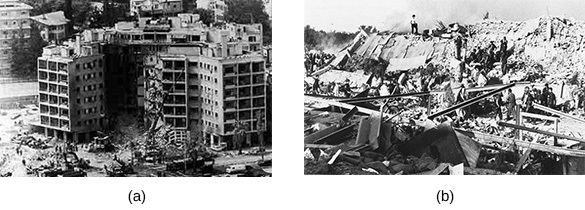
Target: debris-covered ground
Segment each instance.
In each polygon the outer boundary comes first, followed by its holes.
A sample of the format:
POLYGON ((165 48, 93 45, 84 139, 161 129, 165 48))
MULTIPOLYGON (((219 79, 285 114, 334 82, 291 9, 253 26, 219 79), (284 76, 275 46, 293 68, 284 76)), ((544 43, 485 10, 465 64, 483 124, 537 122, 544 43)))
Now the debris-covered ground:
POLYGON ((235 150, 214 151, 209 148, 200 148, 197 155, 197 161, 193 162, 193 158, 175 157, 158 157, 149 153, 141 146, 142 132, 134 124, 125 122, 118 125, 117 131, 100 139, 107 140, 102 149, 95 141, 77 144, 45 136, 32 125, 39 120, 39 109, 32 105, 17 109, 0 109, 0 176, 28 177, 47 176, 85 176, 94 177, 117 176, 255 176, 271 176, 272 160, 271 148, 267 147, 263 152, 257 147, 243 149, 241 154, 235 150), (239 165, 246 166, 235 171, 225 172, 228 167, 239 165), (138 145, 131 146, 131 142, 138 145))
POLYGON ((562 174, 585 174, 585 151, 582 147, 585 122, 583 107, 585 99, 583 74, 585 66, 585 23, 558 17, 543 17, 523 22, 510 22, 495 20, 486 20, 473 25, 443 24, 422 34, 399 34, 387 31, 374 33, 358 32, 354 40, 336 54, 319 53, 307 50, 305 89, 305 174, 562 174))

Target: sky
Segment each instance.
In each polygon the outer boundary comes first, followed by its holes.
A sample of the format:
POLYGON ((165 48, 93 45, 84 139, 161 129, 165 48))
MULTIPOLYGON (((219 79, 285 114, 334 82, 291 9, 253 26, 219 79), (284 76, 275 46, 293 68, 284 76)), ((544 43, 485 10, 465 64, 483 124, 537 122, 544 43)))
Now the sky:
POLYGON ((465 24, 480 21, 485 13, 489 12, 491 18, 510 21, 524 21, 549 14, 557 16, 572 17, 578 20, 585 20, 585 1, 580 0, 461 0, 305 0, 305 25, 309 25, 318 30, 355 32, 360 25, 372 25, 380 30, 409 31, 411 15, 416 14, 419 30, 433 27, 438 19, 446 24, 457 22, 465 24))

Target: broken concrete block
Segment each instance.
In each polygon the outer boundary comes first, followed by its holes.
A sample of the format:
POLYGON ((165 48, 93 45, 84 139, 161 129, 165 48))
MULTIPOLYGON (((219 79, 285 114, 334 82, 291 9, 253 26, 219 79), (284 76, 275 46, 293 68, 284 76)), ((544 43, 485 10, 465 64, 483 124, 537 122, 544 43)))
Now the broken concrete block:
POLYGON ((454 166, 449 165, 449 169, 450 175, 464 175, 464 166, 463 164, 459 164, 454 166))
POLYGON ((388 174, 389 172, 389 170, 382 162, 378 161, 373 161, 375 162, 370 162, 366 164, 369 167, 374 169, 379 172, 384 174, 388 174))
MULTIPOLYGON (((425 153, 436 159, 440 162, 446 163, 457 164, 463 163, 467 166, 469 166, 469 162, 458 138, 450 124, 443 123, 430 130, 429 130, 398 146, 398 150, 402 152, 402 154, 415 156, 416 157, 420 157, 425 153)), ((474 146, 466 146, 466 148, 474 149, 474 146)), ((475 151, 479 154, 479 150, 475 151)))
POLYGON ((355 144, 358 145, 363 144, 367 144, 369 132, 370 130, 370 121, 368 117, 364 117, 360 119, 360 122, 358 127, 358 131, 355 144))
POLYGON ((377 114, 375 114, 371 116, 371 121, 370 132, 368 138, 370 146, 372 150, 375 150, 379 148, 379 144, 378 142, 380 134, 381 128, 381 119, 382 121, 381 115, 377 114))
POLYGON ((310 149, 308 147, 304 152, 304 158, 307 159, 311 160, 315 160, 315 158, 312 153, 310 149))

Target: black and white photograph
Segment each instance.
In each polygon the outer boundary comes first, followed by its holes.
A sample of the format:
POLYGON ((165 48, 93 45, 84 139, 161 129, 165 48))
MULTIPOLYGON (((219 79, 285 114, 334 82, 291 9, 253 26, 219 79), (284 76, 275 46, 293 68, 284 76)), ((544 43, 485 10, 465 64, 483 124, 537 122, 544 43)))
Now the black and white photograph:
POLYGON ((272 28, 272 0, 0 0, 0 155, 0 177, 272 177, 272 172, 272 28))
POLYGON ((585 74, 585 12, 585 2, 573 0, 554 1, 536 0, 502 1, 457 0, 429 1, 417 0, 373 1, 339 0, 305 1, 304 40, 304 175, 577 175, 585 174, 585 74))

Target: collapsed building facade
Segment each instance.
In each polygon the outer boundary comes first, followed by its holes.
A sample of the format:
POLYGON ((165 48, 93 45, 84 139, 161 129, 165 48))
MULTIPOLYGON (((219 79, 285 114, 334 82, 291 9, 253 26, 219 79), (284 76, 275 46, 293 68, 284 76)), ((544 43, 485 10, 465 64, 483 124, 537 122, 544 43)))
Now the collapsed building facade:
POLYGON ((305 103, 305 174, 442 174, 448 167, 451 174, 583 174, 583 159, 585 152, 582 147, 583 137, 577 127, 583 124, 583 86, 581 76, 584 70, 583 60, 585 41, 581 35, 585 30, 585 24, 571 19, 552 17, 542 17, 524 22, 513 22, 486 20, 476 24, 464 26, 457 24, 425 31, 422 35, 402 34, 392 32, 368 33, 359 31, 353 41, 333 56, 321 55, 316 57, 332 57, 323 62, 314 62, 314 56, 306 56, 305 103), (549 89, 559 98, 552 104, 526 105, 523 90, 549 89), (490 63, 474 59, 477 50, 489 49, 490 42, 504 40, 504 36, 509 41, 500 51, 506 56, 490 63), (515 106, 507 106, 497 102, 503 92, 507 98, 513 93, 515 106), (507 119, 497 115, 503 109, 513 117, 507 119))
MULTIPOLYGON (((175 17, 153 18, 140 18, 134 22, 118 22, 114 28, 90 29, 81 33, 78 41, 80 45, 95 46, 95 52, 103 57, 103 79, 104 89, 100 89, 104 96, 104 115, 108 116, 129 113, 143 118, 147 127, 159 127, 163 124, 170 126, 171 130, 184 134, 188 131, 203 132, 211 145, 216 145, 224 142, 231 144, 236 121, 247 124, 247 130, 250 135, 257 130, 259 121, 266 125, 265 117, 267 106, 267 78, 265 58, 262 52, 262 24, 236 24, 228 23, 213 27, 204 26, 196 14, 179 14, 175 17)), ((70 55, 78 60, 81 54, 75 51, 70 55)))

